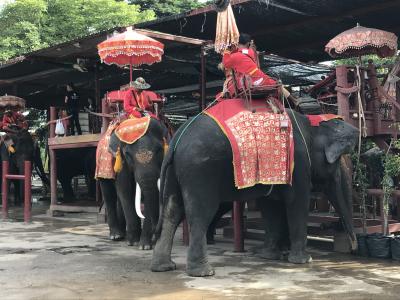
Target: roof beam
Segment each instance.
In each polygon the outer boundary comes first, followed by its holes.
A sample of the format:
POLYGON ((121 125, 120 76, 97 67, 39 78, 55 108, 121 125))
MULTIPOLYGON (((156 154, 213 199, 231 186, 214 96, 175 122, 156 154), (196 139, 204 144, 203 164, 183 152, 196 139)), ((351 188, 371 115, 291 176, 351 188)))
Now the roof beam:
MULTIPOLYGON (((186 92, 197 91, 200 89, 200 85, 198 84, 192 84, 194 85, 190 85, 174 88, 159 90, 158 90, 155 92, 162 94, 170 94, 181 93, 186 92)), ((213 88, 220 87, 222 88, 224 80, 216 80, 215 81, 207 82, 206 84, 206 88, 213 88)))
POLYGON ((338 21, 347 16, 351 15, 355 15, 359 16, 361 15, 370 13, 375 11, 389 8, 393 8, 400 7, 400 0, 394 0, 383 3, 379 1, 374 4, 366 7, 358 8, 350 10, 341 16, 336 15, 330 16, 325 16, 311 17, 301 21, 287 24, 285 25, 272 26, 258 30, 252 32, 252 36, 256 36, 261 35, 268 33, 275 33, 278 31, 284 31, 294 29, 306 25, 318 24, 320 22, 338 21))
POLYGON ((208 43, 208 41, 199 39, 190 38, 182 36, 174 35, 156 31, 141 29, 134 29, 139 33, 145 35, 149 37, 165 40, 173 41, 183 43, 195 45, 200 46, 206 43, 208 43))
POLYGON ((38 79, 61 72, 67 72, 74 71, 74 69, 70 68, 67 69, 63 68, 58 68, 54 69, 38 72, 31 74, 23 76, 11 78, 6 80, 0 80, 0 86, 2 85, 6 85, 23 82, 31 80, 35 80, 38 79))

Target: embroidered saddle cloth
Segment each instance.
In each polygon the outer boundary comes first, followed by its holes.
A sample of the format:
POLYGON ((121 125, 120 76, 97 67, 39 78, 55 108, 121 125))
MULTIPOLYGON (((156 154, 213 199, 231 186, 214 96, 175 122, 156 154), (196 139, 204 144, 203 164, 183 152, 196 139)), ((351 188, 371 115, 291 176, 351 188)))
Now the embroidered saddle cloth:
POLYGON ((118 122, 111 122, 105 133, 101 138, 98 143, 96 151, 96 163, 95 178, 111 179, 115 179, 115 174, 113 166, 114 164, 114 156, 110 153, 108 148, 109 146, 111 134, 118 125, 118 122))
POLYGON ((294 159, 294 147, 292 127, 289 117, 286 112, 279 114, 275 114, 271 112, 266 104, 265 100, 253 100, 252 106, 257 108, 256 112, 252 112, 246 109, 243 99, 227 99, 208 109, 205 113, 215 121, 228 138, 232 148, 235 184, 238 189, 251 187, 257 184, 291 184, 294 159))
POLYGON ((142 137, 146 133, 149 126, 151 120, 150 116, 147 116, 139 118, 131 118, 124 121, 114 130, 118 138, 123 142, 128 144, 132 144, 142 137))

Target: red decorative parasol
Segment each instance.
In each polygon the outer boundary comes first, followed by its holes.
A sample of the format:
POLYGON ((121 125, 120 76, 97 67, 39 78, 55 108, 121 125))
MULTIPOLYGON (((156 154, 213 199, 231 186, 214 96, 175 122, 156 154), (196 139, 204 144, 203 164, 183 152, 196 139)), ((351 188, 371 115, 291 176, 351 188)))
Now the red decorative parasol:
POLYGON ((121 67, 126 65, 130 65, 130 81, 132 81, 132 66, 138 66, 144 64, 150 65, 161 61, 161 57, 164 52, 164 45, 156 40, 141 34, 133 30, 132 27, 128 27, 126 31, 120 34, 115 35, 97 45, 98 49, 98 53, 102 61, 107 64, 115 64, 121 67))
POLYGON ((377 29, 364 27, 357 24, 357 26, 353 28, 343 32, 332 39, 328 43, 325 47, 325 51, 333 58, 344 57, 352 57, 370 54, 376 54, 380 57, 389 57, 395 55, 397 52, 397 36, 393 33, 377 29))
POLYGON ((5 94, 7 95, 1 96, 0 97, 0 108, 12 107, 16 108, 21 109, 25 108, 25 100, 19 97, 5 94))

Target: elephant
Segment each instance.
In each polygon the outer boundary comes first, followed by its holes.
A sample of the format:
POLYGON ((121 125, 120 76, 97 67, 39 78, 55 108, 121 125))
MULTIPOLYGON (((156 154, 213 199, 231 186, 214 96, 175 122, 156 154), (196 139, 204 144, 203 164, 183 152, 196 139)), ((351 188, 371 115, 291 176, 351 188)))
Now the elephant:
MULTIPOLYGON (((44 184, 49 184, 49 180, 45 174, 40 154, 40 150, 38 146, 34 141, 31 135, 28 131, 23 129, 12 133, 8 133, 6 138, 12 140, 14 152, 10 152, 4 141, 1 144, 1 157, 2 161, 9 161, 9 174, 17 174, 24 175, 24 161, 32 161, 32 166, 37 172, 43 183, 44 184)), ((16 180, 14 182, 15 194, 14 201, 16 205, 20 205, 22 203, 23 195, 23 185, 20 181, 16 180)))
POLYGON ((137 246, 142 250, 148 250, 152 249, 152 240, 159 216, 159 193, 158 184, 164 153, 164 144, 168 134, 167 128, 159 121, 152 118, 146 133, 134 143, 130 144, 121 141, 115 133, 111 134, 109 148, 113 154, 117 153, 118 149, 122 159, 122 169, 116 174, 115 181, 115 192, 112 186, 113 180, 108 181, 100 180, 101 188, 104 199, 106 205, 111 239, 119 239, 125 234, 121 225, 123 222, 118 215, 118 199, 124 214, 126 225, 126 239, 129 246, 137 246), (141 197, 143 197, 144 209, 144 215, 143 230, 139 216, 142 216, 140 205, 141 197))
POLYGON ((121 203, 118 197, 117 193, 114 179, 97 178, 105 205, 106 209, 107 218, 107 222, 109 227, 110 234, 109 235, 110 240, 115 241, 124 240, 126 233, 126 226, 125 217, 122 208, 121 203))
MULTIPOLYGON (((311 182, 314 190, 324 192, 335 209, 335 212, 341 216, 340 221, 341 221, 342 229, 349 233, 350 240, 350 244, 353 244, 356 239, 354 235, 354 230, 352 222, 352 207, 353 203, 352 182, 352 165, 351 158, 347 155, 343 155, 340 159, 339 163, 332 165, 328 165, 325 160, 322 160, 322 157, 311 155, 312 159, 311 172, 311 182)), ((232 202, 222 202, 207 231, 207 244, 215 244, 214 235, 217 224, 223 215, 232 210, 233 206, 232 202)), ((316 144, 312 149, 312 154, 319 151, 316 144)), ((276 197, 274 189, 271 194, 271 198, 276 197)), ((256 206, 263 207, 262 203, 256 206)), ((258 200, 263 202, 263 199, 258 200)), ((263 213, 268 214, 268 211, 263 213)), ((352 245, 353 249, 356 246, 352 245)))
MULTIPOLYGON (((289 244, 290 250, 287 258, 290 263, 306 263, 311 261, 311 256, 306 252, 307 230, 307 219, 309 210, 312 170, 312 162, 321 163, 321 168, 330 168, 333 174, 337 174, 341 155, 350 152, 356 144, 358 131, 354 126, 337 119, 323 122, 317 127, 312 127, 307 117, 296 112, 287 110, 293 124, 294 150, 294 165, 292 185, 279 185, 271 186, 258 184, 253 187, 242 189, 235 188, 234 184, 231 146, 220 127, 207 115, 201 114, 195 120, 191 120, 190 126, 183 125, 173 138, 162 166, 160 189, 160 199, 161 211, 156 233, 158 238, 153 254, 151 271, 166 271, 173 270, 177 267, 171 259, 171 253, 174 233, 185 212, 190 230, 186 270, 189 276, 210 276, 215 273, 207 258, 206 231, 220 204, 226 201, 241 201, 264 198, 261 202, 266 234, 263 255, 267 258, 277 259, 281 257, 281 247, 289 244), (272 187, 273 193, 268 197, 272 187)), ((349 233, 355 247, 354 232, 349 233)), ((321 171, 319 167, 314 169, 317 175, 321 171)), ((344 203, 339 205, 344 209, 349 206, 344 203)), ((344 217, 348 218, 352 214, 344 213, 344 217)), ((336 189, 332 189, 335 194, 341 194, 336 189)), ((346 224, 351 224, 351 220, 346 218, 346 224)), ((348 228, 351 232, 352 226, 348 228)))
POLYGON ((92 147, 81 149, 72 149, 58 150, 56 155, 57 173, 57 179, 61 184, 63 192, 64 200, 73 200, 75 197, 71 184, 73 176, 84 175, 88 188, 88 193, 89 197, 94 198, 95 196, 95 181, 94 177, 95 169, 95 163, 96 149, 92 147))

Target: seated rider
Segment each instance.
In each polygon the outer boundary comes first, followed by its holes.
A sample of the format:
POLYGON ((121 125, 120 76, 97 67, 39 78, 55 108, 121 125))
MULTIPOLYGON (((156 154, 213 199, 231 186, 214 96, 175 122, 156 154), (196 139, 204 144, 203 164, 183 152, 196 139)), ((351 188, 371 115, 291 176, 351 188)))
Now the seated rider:
POLYGON ((227 69, 231 69, 234 71, 236 78, 236 83, 239 89, 244 76, 248 76, 251 80, 252 86, 273 86, 278 83, 273 79, 260 70, 257 64, 257 54, 255 50, 250 47, 251 43, 251 37, 246 34, 241 34, 239 38, 239 43, 237 47, 233 46, 231 49, 224 52, 222 62, 226 70, 227 69))
POLYGON ((25 119, 21 112, 20 112, 15 108, 7 107, 5 112, 3 116, 2 125, 2 130, 6 132, 10 132, 14 133, 19 130, 24 129, 28 129, 28 124, 25 119))
POLYGON ((124 103, 124 109, 128 117, 134 117, 139 118, 145 115, 149 115, 155 117, 153 109, 153 101, 157 101, 160 99, 156 93, 146 90, 150 88, 150 84, 146 83, 145 78, 139 77, 133 82, 131 84, 133 88, 130 88, 130 92, 125 94, 124 103))

